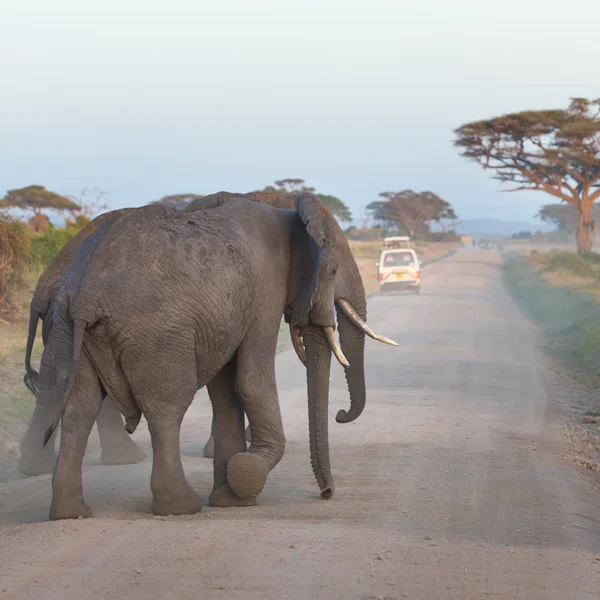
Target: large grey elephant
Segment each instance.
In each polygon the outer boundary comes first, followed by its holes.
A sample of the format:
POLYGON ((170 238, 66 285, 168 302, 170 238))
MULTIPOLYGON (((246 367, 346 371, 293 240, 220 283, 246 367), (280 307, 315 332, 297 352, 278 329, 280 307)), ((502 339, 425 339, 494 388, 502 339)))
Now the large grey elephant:
MULTIPOLYGON (((42 338, 45 346, 52 326, 53 304, 64 273, 83 241, 102 226, 111 224, 128 212, 136 209, 121 209, 102 214, 90 222, 66 243, 39 278, 31 302, 25 361, 26 373, 24 377, 25 384, 37 399, 39 387, 38 380, 39 376, 31 364, 31 357, 37 329, 38 320, 42 320, 42 338)), ((36 475, 53 472, 57 457, 54 447, 54 440, 42 448, 42 436, 52 422, 57 406, 36 401, 36 407, 20 445, 21 453, 18 467, 21 472, 28 475, 36 475)), ((105 398, 97 418, 97 426, 102 450, 101 457, 102 464, 132 464, 144 459, 146 454, 129 436, 125 430, 121 415, 110 398, 105 398)))
MULTIPOLYGON (((136 208, 126 208, 108 212, 96 217, 67 242, 39 278, 30 306, 30 313, 25 360, 26 373, 24 377, 25 384, 37 399, 39 386, 38 382, 39 374, 31 365, 31 358, 38 322, 42 321, 42 342, 46 344, 52 324, 52 315, 53 303, 62 278, 74 255, 84 241, 102 226, 111 224, 129 212, 137 210, 136 208)), ((53 472, 57 457, 55 450, 55 437, 43 448, 41 441, 44 433, 52 422, 55 412, 55 406, 47 403, 36 401, 36 406, 20 445, 21 453, 18 466, 21 473, 32 476, 53 472)), ((131 464, 144 460, 146 454, 129 436, 125 430, 121 416, 111 399, 107 396, 103 402, 96 422, 102 450, 101 462, 108 465, 131 464)), ((192 210, 200 210, 213 207, 218 200, 233 195, 221 192, 213 195, 197 198, 192 210)), ((213 434, 204 446, 203 456, 213 458, 214 439, 213 434)), ((263 201, 272 201, 270 196, 259 192, 258 197, 263 201)), ((282 196, 278 202, 290 207, 290 200, 282 196)), ((245 435, 250 441, 250 432, 248 427, 245 435)))
POLYGON ((329 459, 327 414, 331 349, 345 367, 351 398, 350 410, 338 412, 337 421, 348 422, 358 417, 365 406, 364 363, 364 334, 394 344, 371 331, 366 324, 366 300, 361 278, 347 242, 336 221, 315 197, 304 193, 297 198, 297 210, 282 210, 243 198, 220 198, 213 210, 183 213, 158 206, 145 207, 122 217, 110 227, 100 228, 83 243, 65 273, 55 302, 54 321, 41 361, 39 394, 62 407, 45 439, 50 439, 62 416, 60 450, 53 478, 52 519, 89 517, 92 510, 84 503, 81 474, 82 456, 105 389, 126 418, 128 431, 133 432, 143 413, 147 420, 153 444, 152 509, 155 514, 187 514, 201 510, 201 500, 185 480, 179 450, 180 424, 197 390, 207 384, 215 419, 214 484, 209 500, 212 506, 254 506, 268 475, 282 457, 285 444, 274 374, 277 335, 282 314, 303 340, 307 369, 311 462, 323 498, 331 498, 334 488, 329 459), (248 415, 252 441, 247 452, 244 431, 244 412, 248 415), (335 341, 336 312, 342 349, 335 341))

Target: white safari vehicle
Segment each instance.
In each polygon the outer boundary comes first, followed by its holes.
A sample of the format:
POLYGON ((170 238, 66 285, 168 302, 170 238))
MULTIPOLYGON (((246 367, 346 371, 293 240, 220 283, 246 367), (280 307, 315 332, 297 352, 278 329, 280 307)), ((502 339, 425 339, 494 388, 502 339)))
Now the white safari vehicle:
POLYGON ((384 238, 385 249, 381 252, 377 265, 381 293, 388 291, 405 289, 416 293, 420 293, 421 275, 420 269, 421 263, 414 249, 409 247, 410 239, 406 237, 384 238))

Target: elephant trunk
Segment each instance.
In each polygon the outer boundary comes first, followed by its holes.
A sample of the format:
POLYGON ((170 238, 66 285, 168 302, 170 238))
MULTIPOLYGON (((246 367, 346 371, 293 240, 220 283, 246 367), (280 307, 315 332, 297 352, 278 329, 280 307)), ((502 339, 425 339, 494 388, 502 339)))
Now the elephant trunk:
POLYGON ((331 361, 331 352, 323 331, 319 326, 309 325, 303 329, 303 337, 306 350, 309 417, 310 452, 312 469, 321 491, 321 498, 330 499, 335 491, 331 471, 329 453, 328 430, 329 381, 331 361))
POLYGON ((345 369, 345 373, 350 399, 350 407, 348 411, 341 409, 336 416, 336 422, 341 423, 349 423, 358 418, 364 410, 366 402, 366 392, 364 366, 364 357, 365 337, 364 333, 355 327, 343 311, 336 307, 340 343, 343 353, 350 365, 345 369))

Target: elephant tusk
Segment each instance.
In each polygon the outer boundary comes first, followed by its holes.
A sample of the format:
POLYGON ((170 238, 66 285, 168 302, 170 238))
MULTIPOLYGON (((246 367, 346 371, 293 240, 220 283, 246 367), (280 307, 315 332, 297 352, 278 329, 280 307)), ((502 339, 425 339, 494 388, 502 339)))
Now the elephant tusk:
POLYGON ((337 302, 343 311, 353 324, 364 333, 373 339, 389 345, 398 346, 399 344, 393 340, 392 340, 373 331, 361 318, 356 312, 348 301, 344 299, 338 299, 337 302))
POLYGON ((335 339, 334 330, 333 326, 324 326, 323 329, 328 343, 332 351, 336 358, 344 368, 348 368, 350 365, 337 343, 335 339))
POLYGON ((306 356, 304 347, 302 341, 299 327, 293 327, 290 323, 290 334, 293 346, 296 353, 301 362, 306 366, 306 356))

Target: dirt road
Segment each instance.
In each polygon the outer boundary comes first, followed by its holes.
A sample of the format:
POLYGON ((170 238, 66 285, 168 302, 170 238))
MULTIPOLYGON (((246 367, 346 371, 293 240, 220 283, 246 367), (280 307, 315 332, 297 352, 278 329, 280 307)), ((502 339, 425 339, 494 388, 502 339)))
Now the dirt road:
MULTIPOLYGON (((47 523, 51 476, 31 478, 0 486, 0 598, 7 600, 144 599, 152 598, 257 600, 482 599, 597 600, 600 595, 600 487, 597 475, 577 469, 564 459, 560 431, 563 415, 538 346, 537 331, 523 318, 502 288, 498 253, 463 250, 451 258, 425 268, 422 295, 393 295, 369 299, 369 324, 402 343, 397 349, 367 340, 368 407, 358 421, 344 426, 334 423, 333 414, 348 403, 341 366, 333 365, 330 438, 336 491, 333 501, 321 501, 309 464, 304 371, 292 350, 280 353, 277 363, 279 389, 288 444, 285 456, 270 477, 256 509, 207 509, 195 517, 156 519, 150 514, 149 459, 137 466, 101 467, 94 432, 84 477, 84 490, 96 517, 85 521, 47 523)), ((185 470, 192 484, 207 498, 211 488, 212 465, 199 457, 211 423, 207 396, 201 391, 185 419, 182 437, 185 470)), ((142 426, 134 438, 149 448, 147 430, 142 426)))

